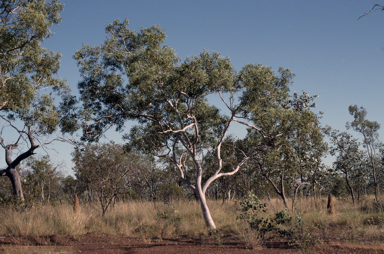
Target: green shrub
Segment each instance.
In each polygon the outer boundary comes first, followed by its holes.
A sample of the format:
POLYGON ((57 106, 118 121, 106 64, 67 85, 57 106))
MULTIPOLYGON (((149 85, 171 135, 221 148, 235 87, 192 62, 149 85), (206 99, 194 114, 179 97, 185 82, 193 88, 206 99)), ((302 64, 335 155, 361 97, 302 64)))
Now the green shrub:
POLYGON ((289 235, 290 231, 283 228, 281 225, 291 222, 292 218, 288 213, 286 209, 276 213, 272 218, 268 213, 267 205, 265 203, 261 203, 257 197, 254 194, 250 193, 240 202, 240 206, 241 214, 236 218, 245 221, 249 224, 250 228, 258 231, 263 238, 266 232, 275 231, 283 235, 289 235))

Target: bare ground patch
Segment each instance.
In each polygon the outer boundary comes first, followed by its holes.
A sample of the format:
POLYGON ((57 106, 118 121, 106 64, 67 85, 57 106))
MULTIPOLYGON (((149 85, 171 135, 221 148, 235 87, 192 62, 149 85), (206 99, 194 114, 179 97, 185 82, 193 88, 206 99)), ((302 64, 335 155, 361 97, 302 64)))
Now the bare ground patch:
POLYGON ((95 253, 95 254, 108 253, 181 253, 185 254, 190 253, 266 253, 270 254, 275 253, 357 253, 384 253, 384 245, 368 245, 348 243, 333 243, 319 244, 314 249, 301 250, 292 248, 286 241, 267 242, 264 245, 254 249, 246 249, 244 244, 230 236, 223 237, 221 244, 217 244, 214 239, 209 237, 200 239, 188 238, 152 239, 141 239, 122 236, 111 235, 99 232, 91 232, 81 235, 54 235, 43 237, 13 237, 11 236, 0 238, 0 253, 7 253, 95 253))

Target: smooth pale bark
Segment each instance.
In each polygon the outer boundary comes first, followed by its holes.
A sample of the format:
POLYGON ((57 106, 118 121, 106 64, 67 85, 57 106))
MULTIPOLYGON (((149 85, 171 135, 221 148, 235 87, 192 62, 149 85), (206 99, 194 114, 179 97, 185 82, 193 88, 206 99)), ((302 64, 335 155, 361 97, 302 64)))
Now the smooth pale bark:
POLYGON ((208 208, 206 200, 205 195, 201 195, 203 196, 200 196, 200 203, 203 215, 204 220, 206 224, 206 225, 209 229, 216 230, 216 226, 212 218, 209 208, 208 208))

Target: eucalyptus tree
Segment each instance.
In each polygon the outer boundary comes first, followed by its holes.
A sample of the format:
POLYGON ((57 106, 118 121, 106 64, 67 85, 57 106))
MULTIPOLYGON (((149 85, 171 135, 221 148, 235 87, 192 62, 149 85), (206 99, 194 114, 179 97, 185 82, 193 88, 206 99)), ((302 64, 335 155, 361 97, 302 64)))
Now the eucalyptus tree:
POLYGON ((0 116, 1 120, 0 145, 5 151, 5 160, 7 167, 0 171, 0 176, 7 176, 11 181, 14 192, 20 199, 24 200, 20 178, 17 168, 22 161, 35 153, 36 149, 45 147, 55 141, 69 141, 68 139, 58 136, 52 137, 51 134, 55 133, 60 123, 61 114, 54 102, 54 93, 63 96, 68 96, 69 88, 65 85, 65 81, 57 77, 60 55, 42 47, 41 43, 51 35, 50 28, 53 24, 58 24, 61 20, 59 12, 63 9, 63 5, 54 0, 50 2, 38 1, 18 0, 14 1, 1 1, 0 6, 0 74, 1 78, 0 97, 0 116))
POLYGON ((363 135, 363 145, 366 150, 367 154, 370 164, 373 178, 374 182, 374 186, 375 200, 378 201, 379 189, 378 179, 377 174, 377 166, 376 158, 378 155, 377 153, 381 145, 379 138, 378 130, 380 129, 380 124, 375 121, 370 121, 366 119, 367 112, 365 108, 361 107, 359 109, 357 105, 352 106, 352 104, 349 108, 349 113, 354 117, 354 121, 350 122, 351 123, 347 122, 346 127, 351 128, 355 131, 363 135))
POLYGON ((272 186, 278 196, 280 196, 287 209, 288 205, 285 188, 288 178, 295 185, 294 198, 292 204, 292 210, 294 210, 294 203, 298 189, 305 184, 311 184, 308 182, 308 174, 315 171, 320 165, 322 157, 326 148, 321 131, 319 120, 319 116, 313 113, 310 109, 316 106, 313 101, 317 96, 310 96, 305 92, 301 95, 295 92, 292 97, 287 98, 285 101, 280 101, 281 106, 286 110, 282 111, 275 111, 274 114, 261 114, 262 120, 257 122, 262 123, 265 131, 265 135, 274 137, 274 139, 264 140, 260 133, 254 130, 250 130, 246 139, 250 146, 252 147, 258 144, 258 148, 253 157, 254 164, 259 167, 261 173, 272 186))
MULTIPOLYGON (((255 153, 262 146, 258 143, 241 152, 241 157, 229 168, 223 168, 222 150, 230 127, 236 122, 259 133, 263 143, 273 142, 277 137, 285 135, 282 127, 269 132, 268 127, 274 125, 289 125, 290 117, 295 112, 286 108, 284 104, 289 97, 289 87, 292 81, 293 75, 289 70, 280 68, 278 75, 270 67, 248 64, 236 74, 228 58, 222 57, 219 53, 203 51, 198 55, 181 60, 176 55, 175 51, 164 43, 166 35, 160 27, 143 28, 138 32, 127 29, 128 21, 121 22, 117 20, 106 27, 107 39, 104 44, 95 47, 85 46, 75 54, 83 80, 78 84, 83 111, 77 115, 69 111, 65 123, 76 123, 75 115, 84 117, 84 140, 97 141, 102 133, 114 125, 117 131, 122 131, 127 120, 136 120, 136 124, 124 137, 128 142, 127 147, 136 147, 142 151, 164 159, 174 164, 180 174, 180 181, 184 182, 198 197, 206 225, 212 229, 216 228, 206 201, 207 188, 218 178, 236 174, 240 169, 255 153), (208 175, 204 163, 206 156, 214 157, 215 164, 214 171, 208 175), (186 162, 193 162, 194 178, 189 177, 190 169, 186 162), (210 103, 212 99, 222 103, 221 109, 210 103), (279 117, 284 120, 273 120, 279 117)), ((74 105, 75 99, 68 100, 68 105, 74 105)))
POLYGON ((319 96, 317 95, 311 96, 304 92, 300 95, 295 92, 292 99, 290 102, 291 107, 297 112, 294 119, 291 134, 289 135, 290 145, 288 146, 291 150, 292 158, 290 167, 294 173, 292 175, 294 179, 296 176, 296 184, 292 204, 292 211, 294 211, 294 205, 299 188, 304 185, 311 185, 314 199, 316 196, 315 188, 319 179, 324 172, 324 166, 321 160, 328 150, 327 144, 324 140, 325 128, 321 127, 320 122, 323 112, 316 114, 310 109, 316 107, 314 100, 319 96))
POLYGON ((353 182, 357 180, 356 178, 359 174, 359 170, 363 162, 364 157, 363 153, 359 149, 360 144, 354 139, 352 135, 345 132, 332 131, 331 136, 331 140, 333 145, 330 151, 331 155, 336 155, 336 159, 334 163, 333 163, 336 171, 341 171, 344 175, 347 186, 348 186, 353 203, 355 206, 355 195, 354 186, 353 182))

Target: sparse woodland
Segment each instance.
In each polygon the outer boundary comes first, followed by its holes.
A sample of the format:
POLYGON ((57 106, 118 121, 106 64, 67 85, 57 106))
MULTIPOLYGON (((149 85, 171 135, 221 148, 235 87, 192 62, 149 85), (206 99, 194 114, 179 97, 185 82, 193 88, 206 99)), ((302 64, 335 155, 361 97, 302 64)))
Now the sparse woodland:
POLYGON ((316 95, 289 91, 295 75, 282 67, 276 73, 271 67, 248 64, 236 71, 227 57, 215 52, 202 51, 198 56, 182 59, 165 42, 166 35, 161 27, 155 26, 135 31, 129 30, 129 22, 116 20, 106 27, 107 38, 103 44, 93 47, 85 45, 74 54, 81 76, 78 86, 79 97, 72 96, 64 80, 57 77, 60 55, 41 46, 42 41, 51 35, 49 27, 59 23, 62 6, 58 1, 0 1, 0 119, 0 146, 4 150, 6 167, 0 170, 0 209, 6 216, 0 225, 0 235, 22 235, 81 234, 94 230, 148 239, 168 237, 214 235, 218 239, 227 233, 238 237, 249 247, 254 247, 269 239, 289 238, 296 247, 304 248, 336 236, 346 241, 383 241, 381 231, 384 226, 384 147, 378 134, 381 125, 371 118, 364 107, 353 105, 344 111, 351 116, 344 130, 336 130, 321 124, 322 112, 316 112, 316 95), (57 142, 73 143, 72 159, 75 165, 72 175, 64 175, 62 165, 51 162, 48 147, 57 142), (99 140, 110 127, 120 132, 126 143, 104 143, 99 140), (235 135, 235 125, 248 131, 241 139, 235 135), (324 163, 324 156, 333 156, 332 166, 324 163), (333 197, 331 213, 327 205, 329 195, 333 197), (128 122, 136 123, 130 130, 124 128, 128 122))

